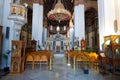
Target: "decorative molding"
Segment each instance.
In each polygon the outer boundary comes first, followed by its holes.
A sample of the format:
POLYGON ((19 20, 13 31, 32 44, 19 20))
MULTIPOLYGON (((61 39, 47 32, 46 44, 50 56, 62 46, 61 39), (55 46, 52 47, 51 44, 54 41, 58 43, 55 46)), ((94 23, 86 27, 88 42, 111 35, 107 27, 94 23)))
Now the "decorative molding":
POLYGON ((40 0, 39 3, 41 5, 43 5, 43 0, 40 0))
POLYGON ((75 6, 79 5, 79 0, 75 0, 74 6, 75 4, 75 6))
POLYGON ((33 0, 33 3, 40 3, 38 4, 43 5, 43 0, 33 0))
POLYGON ((33 0, 33 3, 39 3, 39 0, 33 0))

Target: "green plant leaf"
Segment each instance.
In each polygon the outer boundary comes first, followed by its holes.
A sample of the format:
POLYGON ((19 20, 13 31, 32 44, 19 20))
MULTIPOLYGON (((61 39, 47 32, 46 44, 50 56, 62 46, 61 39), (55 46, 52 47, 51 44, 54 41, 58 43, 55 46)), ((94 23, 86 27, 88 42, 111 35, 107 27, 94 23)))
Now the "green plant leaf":
POLYGON ((11 51, 9 50, 5 53, 9 55, 11 51))
POLYGON ((4 54, 3 55, 4 59, 7 60, 8 59, 8 55, 4 54))

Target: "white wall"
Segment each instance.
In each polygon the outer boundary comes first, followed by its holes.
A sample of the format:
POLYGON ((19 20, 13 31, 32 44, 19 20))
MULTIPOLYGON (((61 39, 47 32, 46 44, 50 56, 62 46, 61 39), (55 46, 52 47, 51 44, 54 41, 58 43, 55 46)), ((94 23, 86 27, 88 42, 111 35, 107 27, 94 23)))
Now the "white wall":
POLYGON ((117 34, 120 34, 120 0, 114 0, 115 4, 115 17, 117 21, 118 25, 117 24, 118 28, 117 34))
POLYGON ((115 34, 114 30, 114 26, 115 14, 115 8, 114 1, 116 0, 111 0, 107 1, 109 0, 104 0, 104 6, 105 20, 105 33, 106 37, 108 35, 114 35, 115 34), (109 29, 109 30, 108 31, 108 29, 109 29))
POLYGON ((79 42, 83 37, 85 40, 85 24, 84 11, 84 5, 80 4, 82 5, 75 6, 74 10, 75 14, 75 17, 74 22, 75 20, 74 24, 75 22, 75 37, 79 37, 79 42))
POLYGON ((115 13, 115 5, 114 1, 116 0, 108 0, 110 1, 106 0, 98 0, 98 11, 99 19, 98 17, 99 21, 99 29, 100 41, 99 39, 100 43, 100 50, 103 50, 104 36, 112 35, 116 35, 115 30, 114 32, 114 27, 115 13))
POLYGON ((34 3, 33 6, 33 18, 32 22, 33 20, 32 25, 32 39, 35 39, 37 42, 38 45, 38 41, 40 46, 42 45, 42 38, 43 24, 43 6, 38 4, 39 3, 34 3))

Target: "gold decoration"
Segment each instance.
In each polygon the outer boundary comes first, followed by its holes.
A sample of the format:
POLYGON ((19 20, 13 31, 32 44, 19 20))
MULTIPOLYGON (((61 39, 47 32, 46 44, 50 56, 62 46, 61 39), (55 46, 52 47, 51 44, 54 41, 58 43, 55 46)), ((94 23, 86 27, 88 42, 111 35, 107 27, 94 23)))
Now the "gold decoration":
POLYGON ((61 0, 58 0, 57 4, 56 4, 54 9, 50 11, 49 11, 48 15, 47 15, 49 19, 54 20, 56 20, 60 22, 60 21, 65 20, 69 20, 71 17, 71 13, 67 10, 65 9, 63 3, 62 5, 61 0))

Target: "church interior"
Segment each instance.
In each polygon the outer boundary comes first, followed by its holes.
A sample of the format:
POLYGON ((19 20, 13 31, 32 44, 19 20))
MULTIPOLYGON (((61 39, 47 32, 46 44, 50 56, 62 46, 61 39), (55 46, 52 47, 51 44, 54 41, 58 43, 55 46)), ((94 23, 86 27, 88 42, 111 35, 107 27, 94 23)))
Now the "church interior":
POLYGON ((120 0, 62 0, 0 0, 0 80, 120 80, 120 23, 120 0))

